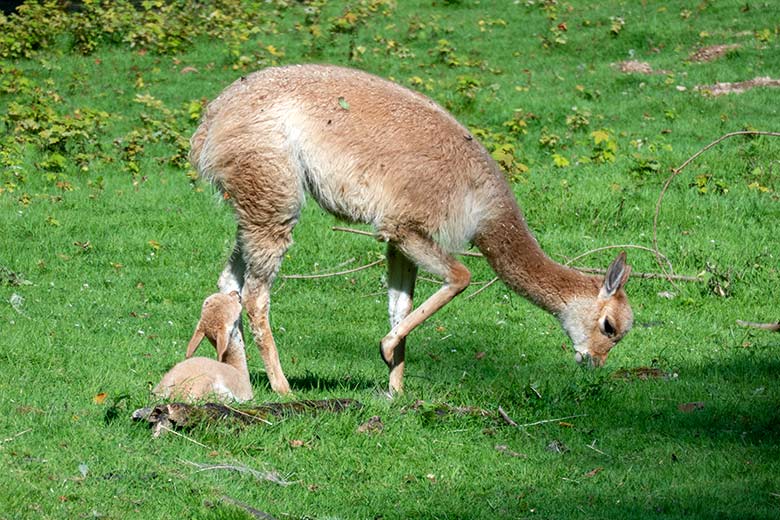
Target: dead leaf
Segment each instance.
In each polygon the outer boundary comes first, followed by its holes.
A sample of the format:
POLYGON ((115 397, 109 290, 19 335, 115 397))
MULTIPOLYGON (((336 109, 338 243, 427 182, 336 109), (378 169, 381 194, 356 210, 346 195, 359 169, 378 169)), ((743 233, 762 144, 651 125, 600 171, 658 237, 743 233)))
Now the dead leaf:
POLYGON ((696 90, 713 97, 732 93, 739 94, 751 89, 759 87, 780 87, 780 79, 775 79, 768 77, 757 77, 751 80, 736 82, 726 82, 716 83, 712 85, 700 85, 695 87, 696 90))
POLYGON ((372 416, 368 421, 360 425, 357 429, 357 433, 380 433, 383 429, 384 426, 379 416, 372 416))
POLYGON ((93 402, 98 405, 103 404, 103 403, 107 397, 107 393, 103 392, 96 394, 93 398, 93 402))
POLYGON ((557 440, 553 440, 547 445, 546 449, 552 452, 561 454, 566 453, 570 449, 561 441, 557 440))
POLYGON ((479 360, 483 359, 486 355, 486 354, 484 351, 480 351, 475 354, 475 359, 479 360))
POLYGON ((293 439, 289 441, 289 444, 291 448, 300 448, 304 446, 304 441, 297 439, 293 439))
POLYGON ((181 74, 196 73, 198 72, 198 69, 192 66, 187 66, 183 68, 180 71, 181 74))
POLYGON ((712 61, 724 55, 730 51, 739 48, 740 44, 723 44, 719 45, 713 45, 700 48, 689 56, 688 60, 692 62, 707 62, 712 61))
POLYGON ((664 70, 653 70, 649 63, 635 60, 630 60, 616 63, 615 65, 622 73, 655 74, 666 74, 670 71, 664 70))
POLYGON ((523 458, 527 458, 528 456, 522 453, 516 452, 510 449, 505 445, 496 445, 495 448, 498 451, 512 457, 523 458))
POLYGON ((684 403, 678 404, 678 408, 681 412, 686 413, 690 413, 697 410, 702 410, 705 406, 705 402, 690 402, 688 403, 684 403))
POLYGON ((603 468, 601 467, 597 467, 590 471, 589 471, 582 476, 585 478, 591 478, 603 470, 603 468))

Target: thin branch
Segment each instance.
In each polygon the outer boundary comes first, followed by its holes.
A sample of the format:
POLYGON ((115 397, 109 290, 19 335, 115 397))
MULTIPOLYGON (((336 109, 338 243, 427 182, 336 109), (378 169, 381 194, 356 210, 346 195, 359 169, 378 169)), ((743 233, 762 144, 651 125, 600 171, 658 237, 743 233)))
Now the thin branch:
POLYGON ((780 332, 780 322, 776 323, 765 323, 749 322, 741 320, 737 320, 737 324, 744 327, 749 327, 761 329, 776 332, 780 332))
POLYGON ((220 499, 244 510, 250 514, 254 517, 264 520, 276 520, 276 518, 269 514, 265 512, 259 510, 251 506, 226 495, 223 495, 220 499))
MULTIPOLYGON (((653 222, 653 233, 652 240, 657 262, 662 271, 666 274, 672 275, 673 272, 666 273, 660 257, 661 257, 658 245, 657 229, 661 205, 666 192, 674 178, 680 174, 685 167, 705 152, 723 141, 729 138, 741 135, 752 135, 780 137, 780 132, 750 131, 738 131, 725 134, 710 143, 691 156, 679 166, 673 169, 671 174, 666 180, 657 200, 653 222)), ((674 285, 674 281, 670 278, 667 279, 674 285)))
POLYGON ((19 437, 32 431, 32 427, 27 429, 19 432, 11 436, 0 441, 0 445, 4 444, 4 443, 12 441, 19 437))
POLYGON ((484 286, 465 297, 466 300, 473 298, 485 290, 497 281, 500 279, 497 277, 495 277, 484 285, 484 286))
POLYGON ((185 460, 184 462, 197 468, 198 472, 206 471, 221 470, 232 471, 251 475, 259 480, 269 481, 282 486, 287 486, 293 483, 284 479, 275 471, 261 471, 241 465, 219 464, 203 464, 185 460))
POLYGON ((585 444, 586 447, 598 453, 609 457, 610 455, 595 447, 596 442, 595 438, 594 441, 590 444, 585 444))
POLYGON ((575 261, 595 253, 611 249, 637 249, 647 251, 653 253, 658 257, 659 255, 668 263, 671 272, 672 268, 672 265, 668 258, 657 250, 643 246, 630 244, 625 244, 623 245, 613 245, 596 248, 588 251, 568 260, 564 265, 570 265, 575 261))
POLYGON ((334 231, 337 231, 351 233, 366 236, 375 237, 374 233, 362 230, 352 228, 337 226, 333 226, 330 228, 334 231))
POLYGON ((567 419, 582 417, 588 416, 586 414, 576 414, 578 415, 573 415, 557 418, 538 421, 530 423, 516 425, 520 428, 523 428, 533 426, 554 422, 561 421, 567 419))
POLYGON ((245 416, 251 419, 251 420, 261 422, 269 426, 273 426, 273 423, 264 418, 249 414, 243 411, 225 404, 224 406, 236 414, 239 415, 245 416))
MULTIPOLYGON (((674 280, 690 282, 704 282, 702 278, 696 276, 680 275, 672 275, 661 273, 657 273, 651 272, 647 273, 643 272, 637 272, 631 271, 631 278, 650 279, 668 279, 670 277, 674 280)), ((573 268, 584 273, 595 274, 606 274, 606 269, 582 267, 578 266, 573 266, 573 268)))
MULTIPOLYGON (((340 226, 332 226, 330 230, 336 231, 356 234, 376 238, 375 234, 370 232, 353 228, 346 227, 340 226)), ((470 251, 463 251, 455 253, 462 256, 475 257, 481 257, 485 256, 482 253, 470 251)))
POLYGON ((154 427, 162 429, 181 437, 195 444, 208 450, 213 451, 213 449, 208 446, 193 439, 161 423, 157 423, 154 427))
POLYGON ((316 274, 304 275, 300 274, 284 275, 280 278, 287 279, 316 279, 323 278, 340 276, 357 272, 373 267, 385 261, 384 256, 378 260, 362 266, 348 270, 331 273, 316 274))
POLYGON ((519 426, 518 425, 515 421, 511 419, 501 406, 498 407, 498 412, 501 418, 509 425, 515 427, 519 426))

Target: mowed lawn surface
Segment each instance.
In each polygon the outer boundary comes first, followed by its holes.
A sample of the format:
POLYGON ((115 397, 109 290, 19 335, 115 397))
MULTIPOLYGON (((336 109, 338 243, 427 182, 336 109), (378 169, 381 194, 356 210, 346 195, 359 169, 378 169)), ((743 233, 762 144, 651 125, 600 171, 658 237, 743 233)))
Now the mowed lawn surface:
MULTIPOLYGON (((308 202, 272 294, 272 325, 294 396, 281 398, 271 392, 256 347, 247 334, 247 351, 256 404, 304 399, 353 398, 364 406, 339 413, 299 414, 252 425, 207 420, 154 439, 147 424, 130 420, 133 410, 159 402, 149 392, 169 367, 182 359, 205 297, 211 293, 234 242, 235 226, 230 207, 186 165, 187 142, 207 101, 240 76, 270 65, 320 61, 357 67, 394 80, 433 98, 469 127, 505 170, 541 246, 560 263, 603 246, 624 246, 635 273, 661 273, 651 249, 656 202, 670 170, 728 131, 780 131, 777 88, 768 86, 717 96, 716 83, 780 78, 780 8, 772 2, 707 1, 703 2, 394 2, 363 0, 352 2, 149 2, 141 5, 88 3, 66 13, 46 4, 0 20, 0 353, 0 518, 259 518, 262 511, 275 518, 777 518, 780 513, 780 389, 780 334, 738 326, 736 321, 775 322, 779 316, 780 138, 769 136, 732 137, 701 155, 673 180, 660 208, 657 245, 678 274, 697 278, 697 282, 635 277, 626 285, 635 313, 635 329, 614 349, 604 369, 591 370, 575 366, 571 344, 554 319, 498 283, 469 298, 494 276, 482 259, 464 256, 475 285, 409 336, 404 395, 386 400, 387 372, 376 347, 388 328, 384 266, 316 280, 284 277, 349 270, 383 258, 383 245, 372 238, 330 229, 343 224, 308 202), (368 431, 360 426, 377 416, 383 427, 368 431)), ((578 266, 604 269, 619 249, 607 249, 576 259, 578 266)), ((421 272, 417 301, 435 292, 438 282, 421 272)))

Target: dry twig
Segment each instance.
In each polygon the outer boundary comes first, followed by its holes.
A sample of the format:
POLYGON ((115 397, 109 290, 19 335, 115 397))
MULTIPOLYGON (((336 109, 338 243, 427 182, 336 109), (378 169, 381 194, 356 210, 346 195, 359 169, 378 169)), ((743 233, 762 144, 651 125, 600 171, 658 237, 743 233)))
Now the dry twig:
MULTIPOLYGON (((729 138, 741 135, 751 135, 780 137, 780 132, 750 131, 737 131, 725 134, 710 143, 691 156, 679 166, 673 169, 671 174, 666 180, 657 200, 653 221, 652 240, 657 263, 665 275, 673 275, 673 270, 667 273, 661 260, 661 256, 658 245, 657 232, 658 221, 662 202, 666 192, 674 178, 680 174, 689 164, 705 152, 725 140, 729 138)), ((667 280, 674 285, 674 280, 667 276, 667 280)))
POLYGON ((519 426, 516 422, 511 419, 501 406, 498 407, 498 412, 501 418, 509 425, 515 427, 519 426))
POLYGON ((340 276, 357 272, 373 267, 385 261, 383 256, 380 259, 365 265, 351 269, 332 273, 314 274, 304 275, 300 274, 284 275, 280 278, 287 279, 316 279, 323 278, 340 276))
POLYGON ((749 327, 756 328, 769 331, 780 332, 780 322, 776 323, 765 323, 749 322, 741 320, 737 320, 737 324, 744 327, 749 327))
POLYGON ((574 418, 583 417, 587 416, 587 414, 578 414, 576 415, 572 415, 558 418, 536 421, 536 422, 521 424, 517 425, 517 427, 522 428, 544 424, 554 422, 562 421, 568 419, 574 418))
POLYGON ((484 284, 481 288, 477 290, 465 297, 466 300, 473 298, 485 290, 493 284, 499 280, 499 279, 500 278, 496 277, 484 284))
POLYGON ((240 465, 222 464, 206 464, 183 460, 182 462, 193 466, 197 468, 198 472, 218 470, 232 471, 244 474, 248 474, 254 477, 258 480, 268 481, 283 486, 287 486, 293 483, 282 478, 276 471, 262 471, 240 465))
MULTIPOLYGON (((689 282, 701 282, 705 280, 697 276, 679 275, 672 275, 660 273, 648 272, 637 272, 631 271, 631 278, 650 279, 668 279, 670 276, 673 280, 689 282)), ((573 266, 573 268, 584 273, 595 274, 606 274, 606 269, 573 266)))
POLYGON ((19 432, 11 436, 0 441, 0 446, 5 443, 12 441, 19 437, 32 431, 32 430, 33 429, 29 428, 27 429, 19 432))
POLYGON ((577 260, 601 251, 613 249, 637 249, 647 251, 655 254, 663 258, 669 266, 670 270, 672 270, 672 265, 666 256, 662 254, 656 249, 649 248, 644 246, 629 244, 623 245, 613 245, 596 248, 585 252, 565 262, 565 265, 570 265, 577 260))
POLYGON ((276 520, 276 518, 269 514, 265 512, 261 511, 233 498, 226 495, 221 496, 221 500, 229 503, 243 509, 249 513, 254 517, 264 520, 276 520))

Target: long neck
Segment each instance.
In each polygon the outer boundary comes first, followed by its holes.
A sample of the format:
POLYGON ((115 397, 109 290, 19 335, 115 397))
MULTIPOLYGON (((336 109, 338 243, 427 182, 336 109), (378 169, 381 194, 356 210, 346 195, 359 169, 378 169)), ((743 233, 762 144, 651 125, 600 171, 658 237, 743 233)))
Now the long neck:
POLYGON ((249 375, 244 345, 241 332, 239 327, 234 327, 231 333, 227 350, 224 355, 223 362, 232 366, 248 379, 249 375))
POLYGON ((474 243, 484 255, 497 275, 513 290, 549 312, 557 316, 561 313, 569 302, 581 296, 595 296, 598 292, 601 280, 557 263, 548 257, 541 248, 526 224, 523 215, 512 195, 508 195, 497 202, 498 210, 493 218, 488 219, 475 237, 474 243))

